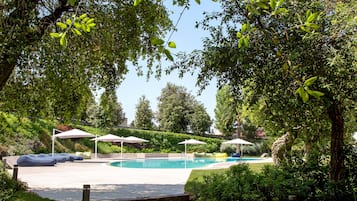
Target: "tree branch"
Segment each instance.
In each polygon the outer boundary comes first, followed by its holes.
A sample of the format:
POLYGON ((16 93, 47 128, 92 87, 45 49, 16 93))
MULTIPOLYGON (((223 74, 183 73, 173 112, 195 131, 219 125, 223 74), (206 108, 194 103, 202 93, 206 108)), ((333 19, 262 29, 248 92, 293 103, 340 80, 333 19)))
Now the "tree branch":
POLYGON ((38 30, 37 35, 41 36, 44 35, 45 32, 49 25, 50 25, 60 18, 64 12, 69 11, 72 7, 68 5, 67 4, 67 0, 60 0, 59 2, 59 6, 49 15, 42 18, 38 26, 38 30))

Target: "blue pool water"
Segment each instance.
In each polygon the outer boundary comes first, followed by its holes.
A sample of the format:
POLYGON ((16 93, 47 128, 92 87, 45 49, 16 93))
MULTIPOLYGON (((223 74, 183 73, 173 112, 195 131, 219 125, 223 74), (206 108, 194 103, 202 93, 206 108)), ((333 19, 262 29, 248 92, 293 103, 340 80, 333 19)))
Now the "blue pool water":
POLYGON ((111 165, 116 167, 135 168, 200 168, 212 164, 224 162, 243 162, 255 160, 261 160, 258 158, 234 158, 228 157, 230 158, 195 158, 191 159, 177 158, 171 159, 167 158, 163 159, 143 159, 131 160, 112 162, 111 165))

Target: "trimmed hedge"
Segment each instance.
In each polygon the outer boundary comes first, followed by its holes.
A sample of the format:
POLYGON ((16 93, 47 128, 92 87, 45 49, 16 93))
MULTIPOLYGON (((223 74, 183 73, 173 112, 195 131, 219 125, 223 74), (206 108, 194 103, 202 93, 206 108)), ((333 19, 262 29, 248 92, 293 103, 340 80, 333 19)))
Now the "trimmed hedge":
POLYGON ((153 131, 133 129, 120 128, 111 130, 111 133, 120 136, 126 137, 130 136, 134 136, 148 140, 150 141, 143 144, 143 149, 140 151, 147 152, 184 152, 184 145, 178 144, 178 143, 183 141, 187 139, 194 139, 202 141, 208 143, 204 145, 187 145, 187 152, 219 152, 219 147, 222 142, 222 140, 214 138, 209 138, 200 136, 196 136, 187 134, 183 134, 167 132, 153 131))

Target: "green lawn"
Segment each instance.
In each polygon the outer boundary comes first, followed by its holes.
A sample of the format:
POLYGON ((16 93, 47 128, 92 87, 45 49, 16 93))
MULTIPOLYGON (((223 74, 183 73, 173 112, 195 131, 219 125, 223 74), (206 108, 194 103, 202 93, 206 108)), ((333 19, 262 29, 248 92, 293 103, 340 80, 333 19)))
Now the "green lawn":
MULTIPOLYGON (((214 174, 221 174, 227 171, 229 169, 206 169, 204 170, 192 170, 191 174, 188 180, 188 182, 196 180, 197 181, 203 181, 203 176, 214 174)), ((260 172, 265 165, 270 165, 273 163, 250 163, 252 164, 248 164, 250 169, 255 172, 260 172)))
MULTIPOLYGON (((229 169, 225 168, 227 169, 214 169, 196 170, 192 170, 192 171, 188 180, 185 186, 185 192, 189 193, 195 191, 193 190, 194 186, 192 184, 192 182, 203 182, 204 180, 203 181, 204 176, 206 176, 214 174, 223 174, 229 169)), ((260 172, 265 165, 272 165, 272 163, 252 163, 248 164, 250 169, 254 172, 260 172)))

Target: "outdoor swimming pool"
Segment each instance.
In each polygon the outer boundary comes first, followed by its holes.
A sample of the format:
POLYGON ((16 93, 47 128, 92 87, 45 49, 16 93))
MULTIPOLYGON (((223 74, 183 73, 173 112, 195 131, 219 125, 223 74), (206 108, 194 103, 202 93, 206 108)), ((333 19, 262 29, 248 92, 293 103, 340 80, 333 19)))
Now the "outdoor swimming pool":
POLYGON ((193 158, 188 159, 180 158, 176 158, 154 159, 141 159, 121 161, 112 162, 111 165, 116 167, 133 168, 201 168, 207 166, 211 164, 226 162, 245 162, 249 161, 262 160, 258 158, 233 158, 229 157, 227 158, 193 158))

